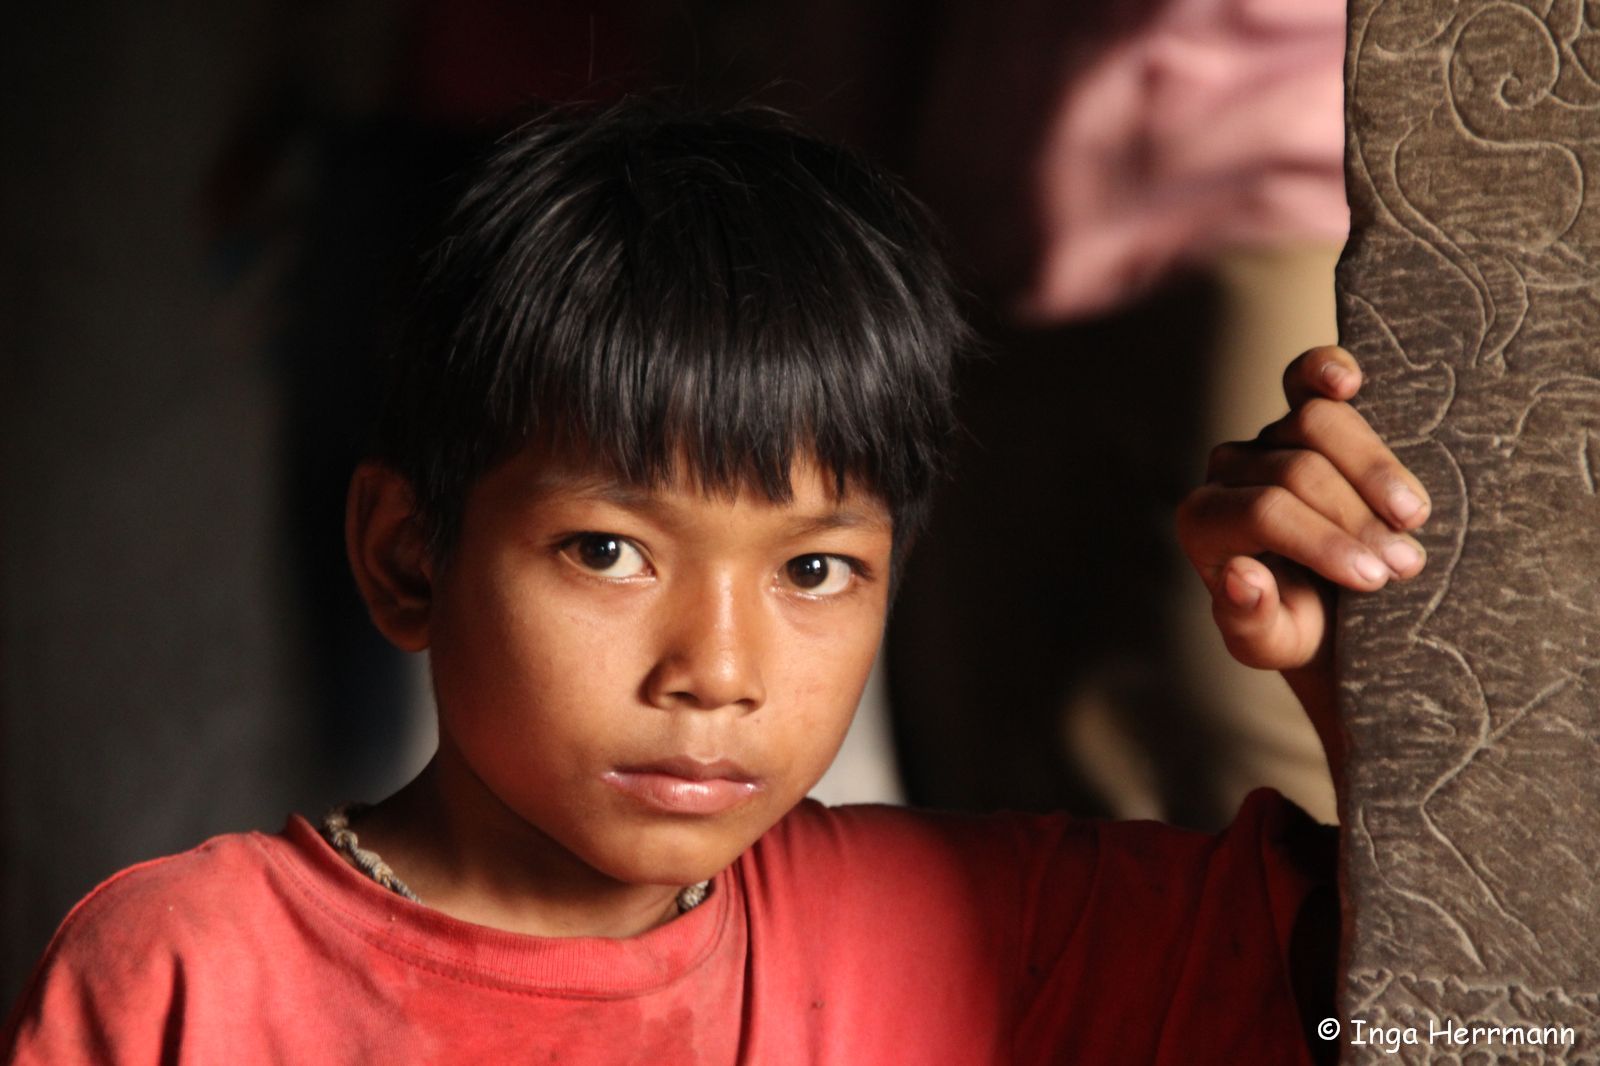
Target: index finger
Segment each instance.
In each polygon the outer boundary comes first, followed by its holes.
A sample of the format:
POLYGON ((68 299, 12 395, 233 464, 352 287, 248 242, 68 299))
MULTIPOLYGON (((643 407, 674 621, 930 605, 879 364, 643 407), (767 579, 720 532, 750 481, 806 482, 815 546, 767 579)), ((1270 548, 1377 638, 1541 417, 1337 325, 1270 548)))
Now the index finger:
POLYGON ((1297 408, 1313 397, 1324 397, 1337 400, 1348 400, 1356 394, 1362 382, 1362 374, 1358 363, 1349 352, 1337 346, 1328 345, 1310 349, 1292 361, 1283 372, 1283 391, 1291 409, 1297 408))
POLYGON ((1414 529, 1426 520, 1431 504, 1421 483, 1397 458, 1365 420, 1349 403, 1314 396, 1262 431, 1258 439, 1277 446, 1302 447, 1320 453, 1342 474, 1375 513, 1384 517, 1395 530, 1414 529))

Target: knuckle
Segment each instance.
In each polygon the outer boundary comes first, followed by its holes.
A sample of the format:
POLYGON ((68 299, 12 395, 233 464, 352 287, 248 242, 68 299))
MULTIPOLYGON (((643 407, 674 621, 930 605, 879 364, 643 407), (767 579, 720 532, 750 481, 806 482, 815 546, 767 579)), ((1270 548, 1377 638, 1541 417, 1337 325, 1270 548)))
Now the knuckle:
POLYGON ((1325 486, 1330 468, 1328 460, 1318 453, 1307 450, 1296 450, 1283 463, 1280 478, 1283 485, 1302 497, 1316 493, 1325 486))
POLYGON ((1208 454, 1205 470, 1207 480, 1215 479, 1222 472, 1237 464, 1242 455, 1244 446, 1240 442, 1229 441, 1220 443, 1211 448, 1208 454))
POLYGON ((1339 411, 1347 405, 1324 397, 1313 397, 1298 407, 1291 417, 1298 434, 1303 440, 1312 440, 1322 435, 1339 416, 1339 411))
POLYGON ((1219 607, 1214 612, 1214 618, 1222 637, 1225 648, 1234 659, 1243 665, 1256 669, 1267 669, 1273 665, 1267 650, 1263 647, 1264 641, 1260 633, 1248 630, 1242 630, 1226 622, 1219 607))
POLYGON ((1292 495, 1287 489, 1277 485, 1268 485, 1260 488, 1252 494, 1247 506, 1246 517, 1252 527, 1262 529, 1271 525, 1278 513, 1286 506, 1292 495))

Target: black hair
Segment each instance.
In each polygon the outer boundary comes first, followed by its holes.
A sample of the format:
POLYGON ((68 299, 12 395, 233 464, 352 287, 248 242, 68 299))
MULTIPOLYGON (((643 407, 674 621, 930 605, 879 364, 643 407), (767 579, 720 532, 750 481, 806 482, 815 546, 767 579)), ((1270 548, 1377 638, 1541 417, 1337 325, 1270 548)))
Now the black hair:
POLYGON ((953 359, 969 339, 928 214, 896 181, 852 152, 809 136, 782 114, 755 106, 714 113, 685 111, 652 99, 629 99, 597 111, 558 110, 509 134, 474 175, 422 266, 379 425, 378 456, 409 480, 433 553, 446 556, 454 544, 467 492, 478 477, 528 443, 540 440, 598 463, 627 482, 651 486, 685 472, 708 491, 758 490, 774 501, 788 500, 791 460, 809 453, 843 490, 855 484, 884 498, 895 521, 896 561, 925 516, 953 425, 950 385, 953 359))

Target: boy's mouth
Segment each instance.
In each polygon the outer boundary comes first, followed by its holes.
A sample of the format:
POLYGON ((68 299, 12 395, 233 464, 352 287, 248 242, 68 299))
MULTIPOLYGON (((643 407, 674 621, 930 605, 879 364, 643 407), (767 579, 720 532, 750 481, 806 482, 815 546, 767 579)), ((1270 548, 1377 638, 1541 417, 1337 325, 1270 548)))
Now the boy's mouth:
POLYGON ((662 812, 676 814, 710 815, 722 813, 744 802, 761 790, 761 784, 738 764, 726 759, 704 762, 684 755, 642 764, 623 767, 608 771, 602 775, 606 783, 620 792, 662 812))

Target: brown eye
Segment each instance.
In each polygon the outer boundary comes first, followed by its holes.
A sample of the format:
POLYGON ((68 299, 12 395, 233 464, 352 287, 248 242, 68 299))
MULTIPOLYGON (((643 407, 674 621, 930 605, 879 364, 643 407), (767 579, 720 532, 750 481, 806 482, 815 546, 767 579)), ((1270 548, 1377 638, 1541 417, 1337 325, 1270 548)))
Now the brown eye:
POLYGON ((785 566, 785 571, 790 584, 812 596, 834 596, 849 588, 854 572, 849 561, 839 556, 823 554, 808 554, 791 559, 785 566))
POLYGON ((603 533, 585 533, 572 538, 563 548, 563 553, 583 568, 609 578, 624 578, 636 576, 644 571, 646 563, 640 550, 626 539, 615 535, 603 533))

